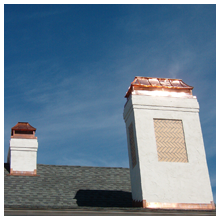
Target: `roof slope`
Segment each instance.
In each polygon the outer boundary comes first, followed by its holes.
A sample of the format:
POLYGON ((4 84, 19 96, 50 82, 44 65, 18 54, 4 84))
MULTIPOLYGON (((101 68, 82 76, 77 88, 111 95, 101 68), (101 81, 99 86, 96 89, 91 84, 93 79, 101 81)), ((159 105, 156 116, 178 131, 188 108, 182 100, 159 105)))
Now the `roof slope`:
POLYGON ((92 167, 70 166, 45 165, 39 164, 37 166, 37 174, 40 175, 35 177, 31 176, 9 176, 8 167, 7 169, 8 164, 5 164, 4 173, 4 204, 6 208, 75 208, 81 206, 106 207, 131 207, 132 203, 129 168, 92 167))

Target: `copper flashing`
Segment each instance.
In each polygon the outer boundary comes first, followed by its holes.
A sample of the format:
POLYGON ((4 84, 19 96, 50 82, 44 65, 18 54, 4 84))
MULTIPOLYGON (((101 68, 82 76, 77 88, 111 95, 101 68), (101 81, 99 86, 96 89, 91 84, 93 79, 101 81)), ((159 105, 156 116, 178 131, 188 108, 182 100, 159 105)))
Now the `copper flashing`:
POLYGON ((145 77, 136 76, 128 89, 127 93, 126 93, 125 97, 128 98, 132 92, 132 91, 137 90, 159 91, 161 90, 163 91, 182 92, 190 94, 192 94, 192 91, 193 87, 188 85, 185 83, 180 79, 161 78, 145 77))
POLYGON ((37 170, 35 169, 32 171, 14 171, 11 167, 10 169, 10 174, 7 175, 12 176, 40 176, 38 175, 37 174, 37 170))
POLYGON ((214 202, 212 201, 209 203, 169 203, 151 202, 146 202, 146 200, 138 201, 133 200, 133 207, 139 207, 153 209, 159 209, 182 210, 216 210, 214 202))
POLYGON ((146 202, 145 207, 145 208, 158 209, 174 209, 181 210, 179 209, 186 210, 215 210, 215 206, 213 201, 209 203, 164 203, 150 202, 146 202))
POLYGON ((36 128, 35 128, 28 123, 29 122, 18 122, 15 126, 11 128, 11 138, 16 138, 33 139, 37 139, 37 137, 35 137, 36 128))

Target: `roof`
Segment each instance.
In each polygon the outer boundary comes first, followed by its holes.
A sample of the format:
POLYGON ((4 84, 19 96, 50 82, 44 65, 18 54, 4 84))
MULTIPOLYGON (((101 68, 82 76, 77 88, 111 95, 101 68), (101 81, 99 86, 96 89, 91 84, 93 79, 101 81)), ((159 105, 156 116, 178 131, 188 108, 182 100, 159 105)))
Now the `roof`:
POLYGON ((216 210, 211 210, 206 211, 202 210, 162 210, 158 209, 152 210, 139 207, 132 207, 132 200, 129 168, 101 167, 46 165, 38 164, 37 167, 39 176, 9 176, 9 164, 5 163, 4 166, 4 199, 5 215, 12 215, 17 216, 22 215, 97 215, 151 215, 149 216, 156 215, 162 216, 167 215, 186 215, 203 215, 207 216, 212 215, 216 215, 216 210))
POLYGON ((13 130, 18 130, 33 131, 37 131, 35 130, 37 129, 32 126, 27 122, 18 122, 15 126, 10 129, 13 130))
POLYGON ((37 174, 40 176, 9 176, 9 169, 8 164, 4 164, 4 202, 5 208, 44 208, 56 209, 75 208, 84 206, 101 207, 132 207, 132 201, 129 168, 92 167, 47 165, 37 164, 37 174))
POLYGON ((128 90, 125 96, 127 98, 129 97, 133 90, 147 90, 152 91, 159 90, 168 91, 183 92, 192 94, 192 91, 193 87, 188 85, 185 83, 180 79, 160 78, 144 77, 136 76, 128 89, 128 90))

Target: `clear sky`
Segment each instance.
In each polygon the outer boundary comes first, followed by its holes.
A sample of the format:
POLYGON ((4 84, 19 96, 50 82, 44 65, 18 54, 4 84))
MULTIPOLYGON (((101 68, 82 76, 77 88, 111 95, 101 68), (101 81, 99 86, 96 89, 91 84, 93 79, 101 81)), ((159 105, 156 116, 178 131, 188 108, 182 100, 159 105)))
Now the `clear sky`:
POLYGON ((216 39, 216 5, 4 5, 4 160, 6 163, 9 144, 11 127, 20 121, 28 122, 37 129, 36 135, 39 143, 38 156, 38 163, 43 164, 91 166, 128 167, 128 157, 126 132, 123 117, 123 110, 126 100, 124 96, 135 76, 174 78, 182 79, 187 84, 194 87, 193 92, 200 104, 200 116, 208 165, 213 192, 215 201, 216 181, 216 39))

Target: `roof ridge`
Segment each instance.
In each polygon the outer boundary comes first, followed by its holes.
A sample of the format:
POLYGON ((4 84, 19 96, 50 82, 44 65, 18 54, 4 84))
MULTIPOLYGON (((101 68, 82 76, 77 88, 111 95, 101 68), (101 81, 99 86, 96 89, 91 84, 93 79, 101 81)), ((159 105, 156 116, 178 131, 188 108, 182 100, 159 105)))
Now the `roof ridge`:
POLYGON ((42 166, 47 166, 62 167, 78 167, 93 168, 106 168, 113 169, 111 168, 116 169, 130 169, 127 167, 108 167, 94 166, 87 166, 73 165, 61 165, 47 164, 36 164, 42 166))

